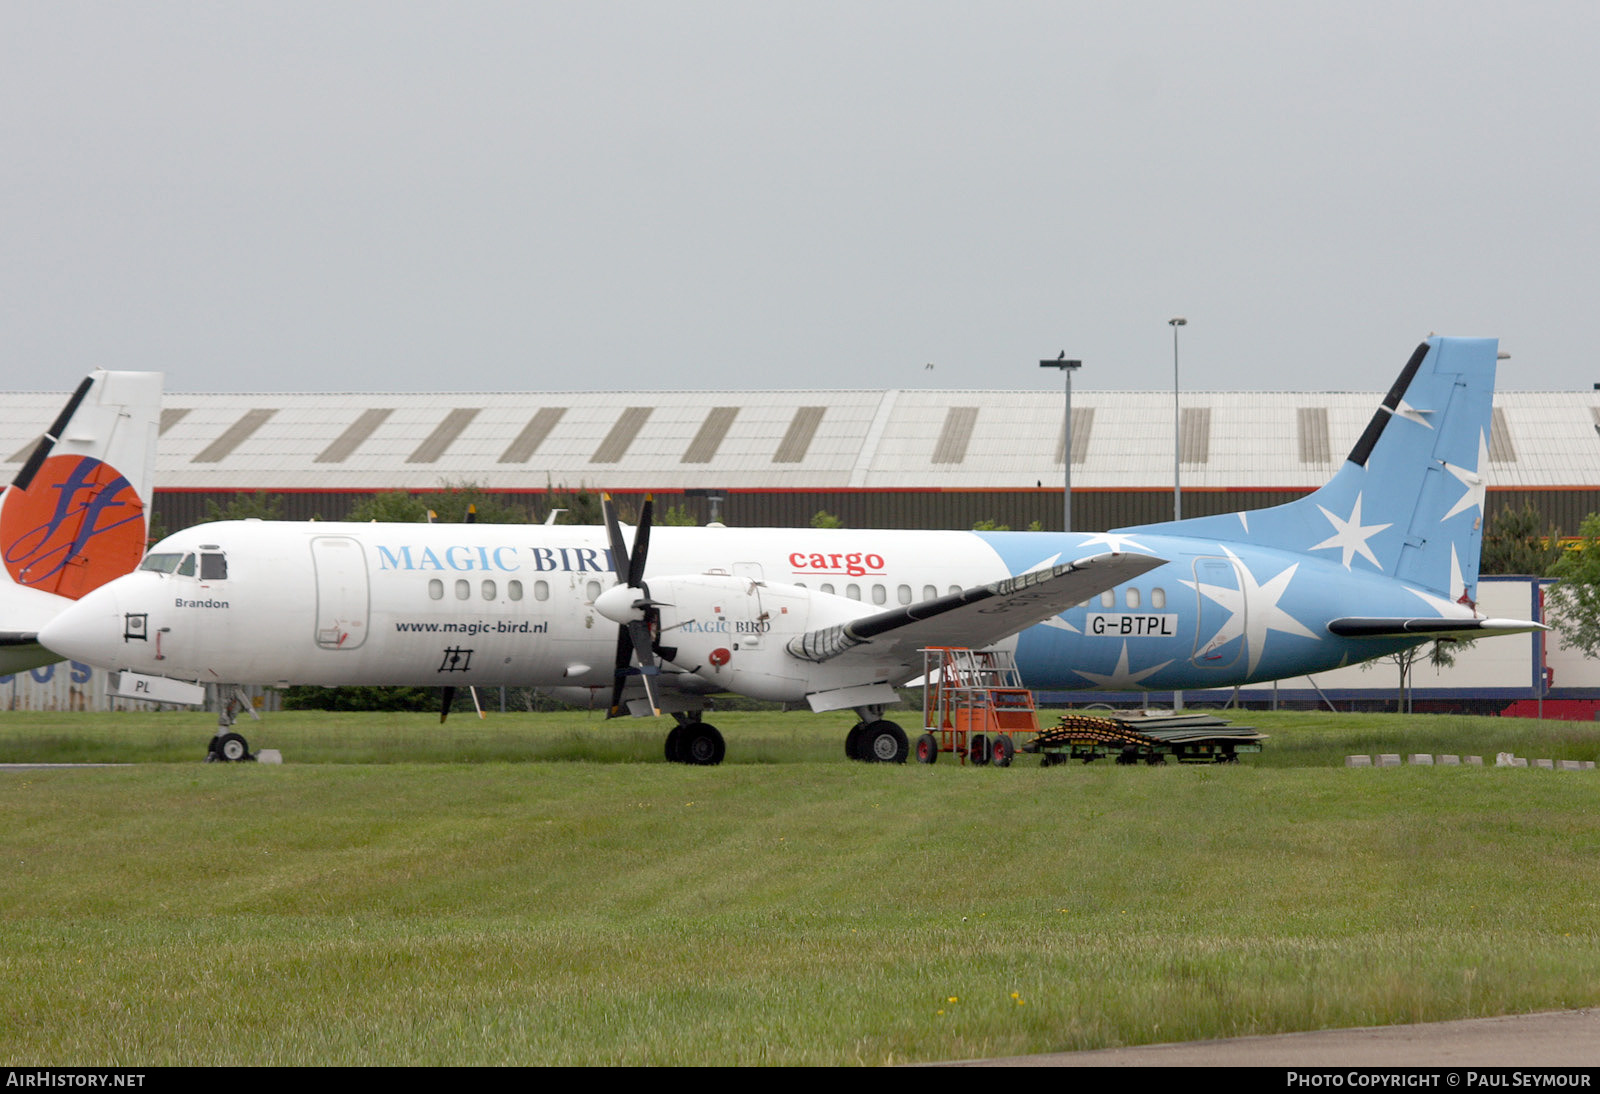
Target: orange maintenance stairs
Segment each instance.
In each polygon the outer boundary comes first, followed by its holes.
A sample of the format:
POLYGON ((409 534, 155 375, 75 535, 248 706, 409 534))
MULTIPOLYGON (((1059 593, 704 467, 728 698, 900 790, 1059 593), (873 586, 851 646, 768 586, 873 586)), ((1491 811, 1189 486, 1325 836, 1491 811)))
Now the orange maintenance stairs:
POLYGON ((941 752, 954 753, 964 762, 1008 766, 1018 747, 1012 735, 1021 733, 1030 740, 1039 730, 1033 692, 1024 687, 1009 650, 977 650, 961 647, 932 647, 924 649, 924 733, 915 744, 918 762, 934 764, 941 752))

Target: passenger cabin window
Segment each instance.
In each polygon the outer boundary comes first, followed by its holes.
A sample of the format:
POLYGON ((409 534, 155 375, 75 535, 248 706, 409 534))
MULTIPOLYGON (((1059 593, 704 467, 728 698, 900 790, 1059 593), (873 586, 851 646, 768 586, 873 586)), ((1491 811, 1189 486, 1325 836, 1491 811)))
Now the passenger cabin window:
POLYGON ((1135 587, 1129 587, 1126 592, 1126 605, 1128 609, 1136 609, 1140 607, 1141 603, 1141 597, 1140 590, 1135 587))
POLYGON ((1160 587, 1156 587, 1151 590, 1150 599, 1150 604, 1152 608, 1157 610, 1164 609, 1166 605, 1165 590, 1160 587))
POLYGON ((492 580, 483 580, 481 587, 482 598, 487 601, 493 601, 496 596, 496 582, 492 580))
POLYGON ((1109 609, 1115 607, 1115 594, 1114 590, 1105 590, 1100 597, 1100 603, 1102 608, 1109 609))
POLYGON ((520 601, 523 596, 523 587, 521 581, 512 579, 507 582, 507 593, 510 600, 515 601, 520 601))
POLYGON ((458 579, 455 583, 455 595, 458 600, 466 600, 470 598, 471 592, 470 582, 465 579, 458 579))
POLYGON ((434 600, 442 600, 444 595, 444 588, 442 580, 435 578, 429 580, 428 589, 430 598, 434 600))

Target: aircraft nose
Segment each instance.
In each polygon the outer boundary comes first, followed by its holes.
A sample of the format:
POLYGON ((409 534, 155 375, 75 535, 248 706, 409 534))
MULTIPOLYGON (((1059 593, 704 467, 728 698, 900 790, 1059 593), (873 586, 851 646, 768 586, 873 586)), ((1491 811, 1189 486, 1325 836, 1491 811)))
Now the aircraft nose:
POLYGON ((123 667, 112 663, 118 660, 122 643, 121 618, 114 583, 96 590, 69 606, 42 627, 39 633, 39 642, 51 651, 65 658, 105 668, 123 667))

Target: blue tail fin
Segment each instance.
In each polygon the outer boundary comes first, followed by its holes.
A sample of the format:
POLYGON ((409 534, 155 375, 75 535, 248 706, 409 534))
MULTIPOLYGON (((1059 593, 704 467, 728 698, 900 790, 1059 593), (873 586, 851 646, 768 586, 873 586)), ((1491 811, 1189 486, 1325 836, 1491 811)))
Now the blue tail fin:
POLYGON ((1334 479, 1309 496, 1274 508, 1144 526, 1130 531, 1200 536, 1280 548, 1338 561, 1347 568, 1380 572, 1468 602, 1475 602, 1481 543, 1487 457, 1498 340, 1434 337, 1417 348, 1334 479))

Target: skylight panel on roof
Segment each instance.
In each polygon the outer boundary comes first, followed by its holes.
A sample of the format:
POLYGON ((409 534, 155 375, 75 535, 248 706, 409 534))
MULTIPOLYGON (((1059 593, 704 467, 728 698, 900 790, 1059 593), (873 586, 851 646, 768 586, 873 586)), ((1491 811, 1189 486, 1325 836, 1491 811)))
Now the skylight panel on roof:
POLYGON ((680 463, 711 463, 739 411, 739 407, 713 407, 706 416, 693 440, 680 459, 680 463))
POLYGON ((590 463, 619 463, 653 412, 651 407, 627 407, 616 421, 599 447, 590 458, 590 463))
POLYGON ((313 460, 317 463, 342 463, 393 413, 393 408, 373 408, 365 411, 313 460))
POLYGON ((567 411, 568 407, 542 407, 533 416, 499 458, 498 463, 526 463, 536 453, 567 411))
POLYGON ((191 460, 196 463, 216 463, 222 461, 278 412, 276 408, 257 408, 246 412, 232 426, 191 460))
POLYGON ((797 409, 772 459, 773 463, 798 463, 803 462, 826 410, 824 406, 804 406, 797 409))
POLYGON ((407 459, 406 463, 435 463, 479 413, 481 408, 457 408, 450 411, 440 423, 407 459))

